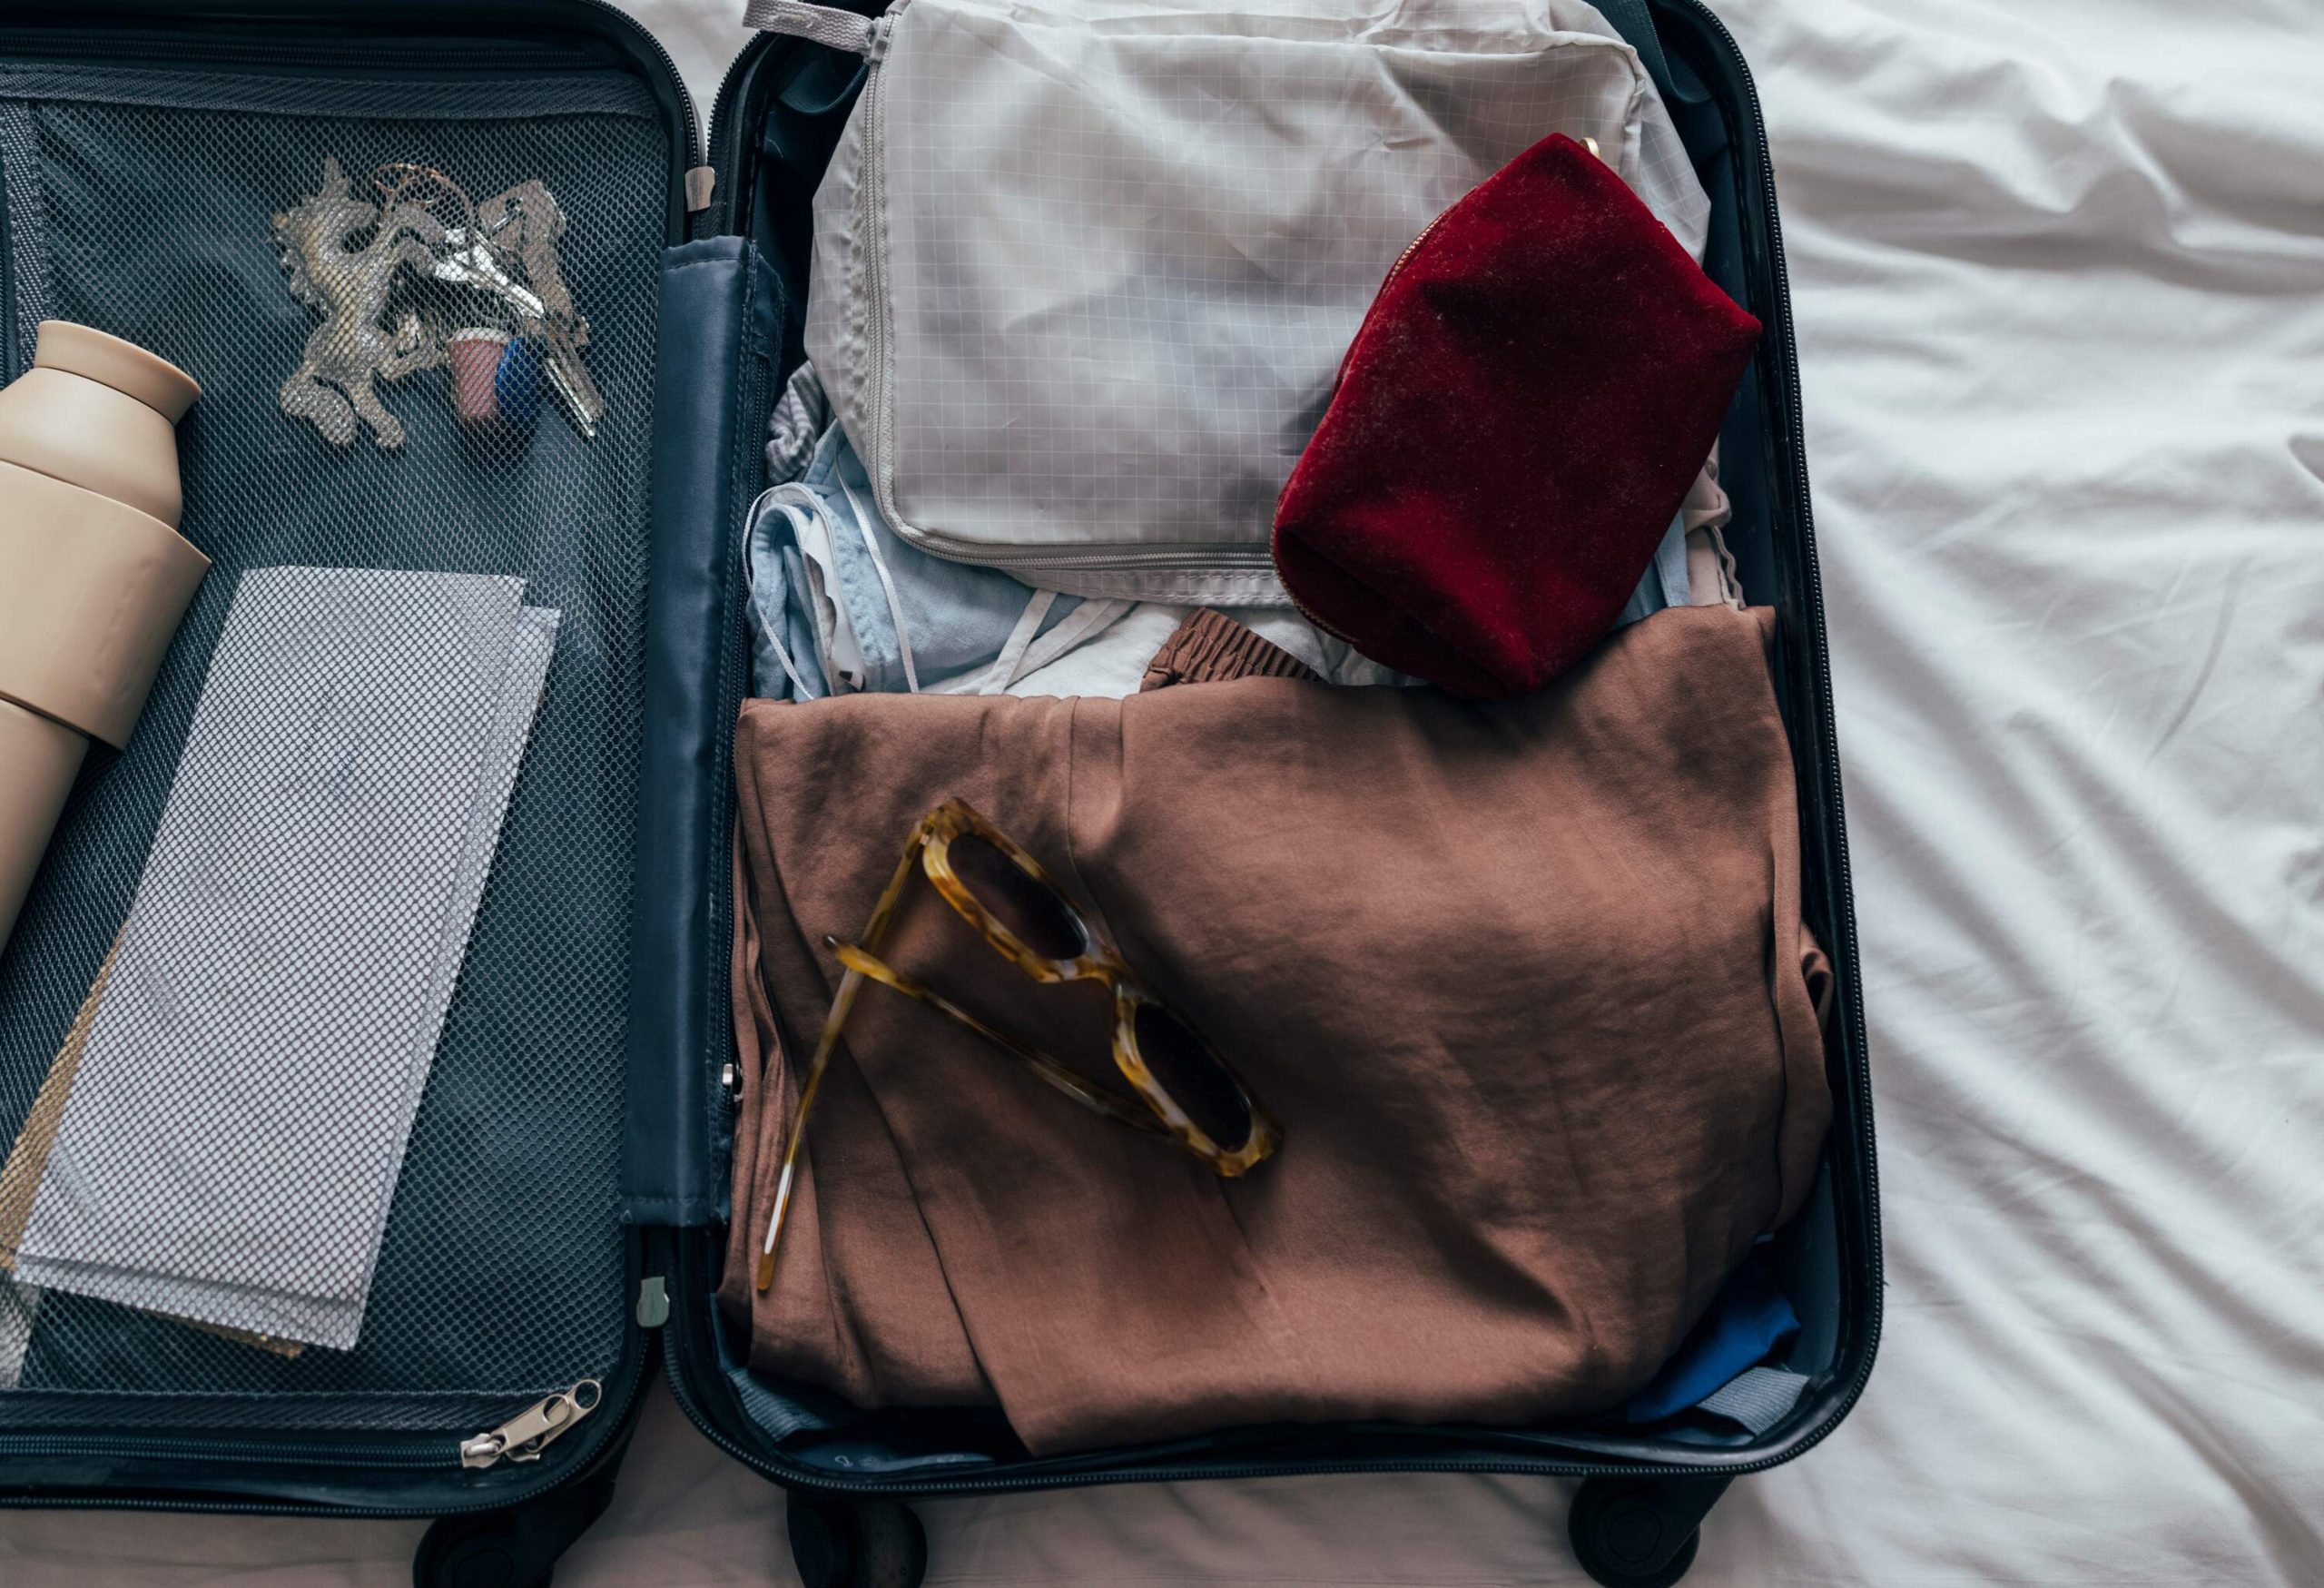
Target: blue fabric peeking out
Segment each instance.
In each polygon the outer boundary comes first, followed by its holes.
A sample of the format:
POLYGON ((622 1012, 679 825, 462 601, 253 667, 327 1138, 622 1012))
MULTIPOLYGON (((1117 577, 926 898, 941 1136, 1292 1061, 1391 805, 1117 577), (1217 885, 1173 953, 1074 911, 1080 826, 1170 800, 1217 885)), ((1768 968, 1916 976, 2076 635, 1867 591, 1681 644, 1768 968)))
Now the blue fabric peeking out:
MULTIPOLYGON (((867 473, 839 425, 832 421, 822 434, 799 478, 764 492, 751 521, 746 556, 752 593, 756 688, 765 697, 816 698, 835 692, 923 690, 990 668, 1026 617, 1036 591, 1003 572, 933 557, 896 536, 880 513, 867 473), (828 678, 812 605, 815 598, 805 547, 827 547, 819 576, 824 597, 837 606, 855 645, 846 680, 828 678)), ((1082 604, 1079 597, 1057 595, 1030 626, 1030 638, 1049 632, 1082 604)))
POLYGON ((1753 1255, 1728 1279, 1673 1356, 1667 1361, 1652 1381, 1624 1404, 1620 1420, 1633 1423, 1655 1421, 1697 1406, 1761 1361, 1797 1332, 1800 1321, 1766 1264, 1753 1255))

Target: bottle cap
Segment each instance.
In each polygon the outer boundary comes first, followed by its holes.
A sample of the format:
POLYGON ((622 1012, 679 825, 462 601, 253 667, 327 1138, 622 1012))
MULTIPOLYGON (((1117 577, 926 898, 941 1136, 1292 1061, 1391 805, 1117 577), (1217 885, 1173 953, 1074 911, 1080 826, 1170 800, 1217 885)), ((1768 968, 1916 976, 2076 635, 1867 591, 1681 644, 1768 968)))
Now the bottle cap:
POLYGON ((202 391, 197 382, 181 369, 140 346, 93 328, 64 321, 42 321, 38 329, 34 365, 81 375, 123 392, 162 413, 172 424, 180 420, 202 391))

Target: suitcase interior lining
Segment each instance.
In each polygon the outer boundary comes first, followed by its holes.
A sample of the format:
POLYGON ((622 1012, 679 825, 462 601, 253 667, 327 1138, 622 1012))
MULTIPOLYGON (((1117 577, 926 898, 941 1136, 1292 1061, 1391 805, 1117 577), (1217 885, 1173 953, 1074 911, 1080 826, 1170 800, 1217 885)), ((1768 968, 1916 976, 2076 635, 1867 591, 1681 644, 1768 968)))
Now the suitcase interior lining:
MULTIPOLYGON (((542 1393, 614 1370, 625 1348, 627 1247, 617 1212, 645 597, 656 260, 667 236, 671 129, 647 89, 619 72, 440 72, 431 77, 38 64, 0 68, 0 140, 6 156, 11 374, 28 364, 31 320, 39 312, 93 324, 158 350, 196 376, 204 393, 181 431, 186 535, 216 563, 178 636, 131 746, 84 774, 0 967, 0 1143, 13 1139, 128 907, 239 572, 269 565, 304 564, 522 575, 527 601, 562 613, 549 676, 400 1176, 358 1347, 289 1358, 54 1290, 44 1296, 17 1389, 0 1392, 0 1428, 172 1426, 475 1431, 542 1393), (595 439, 585 439, 550 393, 531 432, 479 438, 456 424, 447 371, 424 370, 379 390, 409 434, 400 450, 334 445, 277 402, 319 315, 292 297, 270 220, 318 191, 329 155, 358 183, 388 161, 438 167, 479 200, 530 178, 546 182, 566 213, 562 271, 591 332, 585 360, 608 406, 595 439)), ((361 1055, 324 1051, 315 1064, 360 1063, 361 1055)))
MULTIPOLYGON (((938 1478, 1004 1464, 1018 1471, 1064 1475, 1077 1465, 1263 1453, 1286 1460, 1319 1456, 1318 1439, 1347 1450, 1384 1436, 1410 1445, 1424 1431, 1238 1429, 1149 1450, 1031 1463, 996 1413, 939 1410, 863 1413, 813 1387, 752 1375, 743 1365, 744 1345, 721 1310, 713 1326, 720 1367, 735 1404, 773 1449, 790 1461, 838 1475, 938 1478)), ((737 109, 756 133, 742 141, 749 164, 732 177, 748 192, 746 230, 792 291, 784 374, 796 363, 812 231, 804 212, 861 84, 859 62, 824 46, 786 39, 774 44, 737 109)), ((1735 506, 1728 535, 1748 601, 1775 606, 1786 620, 1780 643, 1797 651, 1802 597, 1775 544, 1768 478, 1776 467, 1756 381, 1747 379, 1721 434, 1721 478, 1735 506)), ((1842 1278, 1830 1146, 1804 1211, 1762 1248, 1801 1318, 1802 1328, 1778 1366, 1816 1377, 1834 1371, 1841 1342, 1842 1278)), ((1711 103, 1669 105, 1713 205, 1705 269, 1738 301, 1753 308, 1739 220, 1742 176, 1719 112, 1711 103)), ((1471 1447, 1571 1446, 1582 1424, 1531 1428, 1449 1428, 1424 1432, 1471 1447)), ((1631 1438, 1713 1449, 1752 1445, 1759 1437, 1706 1422, 1664 1425, 1631 1438)), ((1810 925, 1827 946, 1837 941, 1822 902, 1832 895, 1810 845, 1805 902, 1810 925)), ((1777 667, 1777 689, 1789 722, 1807 705, 1794 697, 1792 668, 1777 667)), ((1794 731, 1803 787, 1813 774, 1794 731)), ((715 1171, 723 1193, 731 1166, 722 1160, 715 1171)))

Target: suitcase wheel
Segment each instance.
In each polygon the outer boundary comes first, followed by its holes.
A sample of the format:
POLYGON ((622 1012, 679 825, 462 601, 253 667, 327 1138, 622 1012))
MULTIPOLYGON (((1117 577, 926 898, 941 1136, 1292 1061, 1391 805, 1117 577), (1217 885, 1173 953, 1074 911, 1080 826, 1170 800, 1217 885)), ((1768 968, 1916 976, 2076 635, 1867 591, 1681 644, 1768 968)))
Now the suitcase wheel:
POLYGON ((794 1493, 787 1500, 788 1527, 793 1563, 804 1588, 919 1588, 927 1570, 928 1557, 925 1532, 914 1513, 905 1504, 891 1501, 837 1502, 794 1493))
POLYGON ((553 1578, 553 1562, 545 1564, 526 1558, 528 1553, 497 1513, 478 1516, 441 1519, 430 1525, 414 1562, 414 1588, 547 1588, 553 1578))
POLYGON ((1700 1522, 1727 1485, 1726 1478, 1643 1480, 1590 1478, 1581 1484, 1569 1511, 1569 1536, 1576 1559, 1592 1580, 1607 1588, 1669 1588, 1684 1576, 1697 1557, 1700 1522))
POLYGON ((615 1489, 611 1468, 522 1506, 438 1519, 429 1526, 413 1560, 414 1588, 548 1588, 559 1556, 608 1508, 615 1489))

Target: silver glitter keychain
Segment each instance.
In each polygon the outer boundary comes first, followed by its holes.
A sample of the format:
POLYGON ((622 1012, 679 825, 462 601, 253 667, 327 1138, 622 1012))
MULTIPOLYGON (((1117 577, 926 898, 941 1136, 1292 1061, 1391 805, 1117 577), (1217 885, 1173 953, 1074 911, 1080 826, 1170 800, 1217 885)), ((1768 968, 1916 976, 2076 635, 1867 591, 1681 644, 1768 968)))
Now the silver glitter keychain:
POLYGON ((545 382, 583 437, 593 438, 607 407, 583 359, 590 331, 564 280, 557 249, 566 231, 566 214, 544 183, 527 180, 477 203, 454 179, 436 168, 405 162, 380 165, 366 180, 364 195, 329 156, 319 192, 273 217, 273 230, 293 295, 325 316, 280 395, 284 413, 310 422, 335 445, 351 444, 361 424, 382 449, 401 447, 406 430, 380 400, 376 383, 399 381, 418 370, 448 367, 455 411, 465 427, 520 431, 533 424, 545 382), (419 293, 399 289, 424 282, 451 290, 412 307, 419 293))

